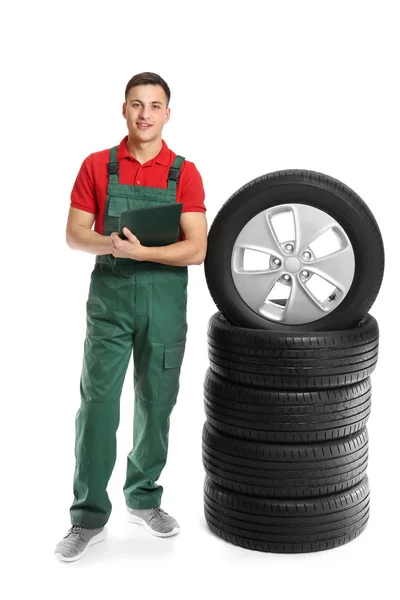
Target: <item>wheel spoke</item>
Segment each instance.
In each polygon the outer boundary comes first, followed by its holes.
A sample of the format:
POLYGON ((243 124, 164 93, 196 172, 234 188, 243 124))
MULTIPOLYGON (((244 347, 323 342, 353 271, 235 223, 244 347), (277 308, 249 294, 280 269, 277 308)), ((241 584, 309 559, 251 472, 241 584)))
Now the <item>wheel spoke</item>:
POLYGON ((325 313, 325 312, 316 299, 310 294, 305 286, 303 286, 297 278, 293 278, 292 281, 291 292, 286 305, 283 321, 285 323, 301 323, 314 321, 322 317, 325 313))
POLYGON ((241 271, 232 271, 233 278, 236 286, 242 298, 253 310, 258 311, 280 276, 279 271, 265 271, 261 272, 241 271))
POLYGON ((354 255, 352 250, 348 245, 346 247, 334 253, 313 261, 309 263, 307 267, 311 273, 315 273, 327 281, 341 290, 342 292, 347 293, 353 279, 354 267, 354 255))
POLYGON ((235 243, 235 249, 238 247, 256 250, 259 249, 273 254, 280 253, 280 249, 279 244, 272 227, 270 221, 266 216, 265 211, 259 213, 247 223, 240 233, 235 243))
POLYGON ((302 252, 323 233, 337 225, 336 221, 325 212, 318 210, 311 206, 298 204, 292 206, 295 226, 296 246, 296 252, 302 252))

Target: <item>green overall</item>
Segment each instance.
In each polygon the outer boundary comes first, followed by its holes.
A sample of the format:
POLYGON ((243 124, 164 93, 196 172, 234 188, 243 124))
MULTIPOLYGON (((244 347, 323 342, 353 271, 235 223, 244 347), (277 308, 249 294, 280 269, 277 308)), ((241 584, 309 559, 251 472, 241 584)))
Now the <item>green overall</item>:
MULTIPOLYGON (((142 509, 160 505, 163 488, 156 483, 166 463, 167 458, 170 415, 177 399, 180 373, 185 349, 187 326, 186 314, 188 273, 187 266, 173 266, 154 262, 115 258, 112 254, 97 255, 91 277, 87 306, 87 325, 80 385, 81 403, 75 419, 75 469, 73 483, 74 500, 70 508, 71 524, 89 528, 97 528, 105 525, 110 516, 112 506, 106 489, 116 461, 116 433, 119 425, 121 393, 132 350, 134 371, 134 404, 133 447, 127 458, 126 480, 123 489, 126 505, 134 509, 142 509)), ((118 221, 121 210, 144 208, 176 202, 176 188, 183 157, 177 156, 169 172, 167 189, 120 184, 115 146, 110 151, 109 175, 103 235, 118 231, 118 221)))

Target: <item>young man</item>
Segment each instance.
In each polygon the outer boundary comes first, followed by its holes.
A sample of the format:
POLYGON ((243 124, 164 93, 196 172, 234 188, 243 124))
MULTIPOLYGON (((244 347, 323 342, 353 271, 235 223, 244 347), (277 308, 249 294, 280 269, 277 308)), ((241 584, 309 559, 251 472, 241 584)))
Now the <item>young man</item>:
POLYGON ((207 245, 207 227, 202 179, 195 165, 170 150, 162 138, 162 131, 170 116, 170 90, 165 81, 155 73, 140 73, 127 83, 122 111, 129 133, 118 146, 89 155, 83 162, 73 188, 66 232, 67 244, 74 249, 96 254, 87 303, 87 328, 80 385, 81 404, 76 416, 74 499, 70 509, 71 527, 66 536, 58 543, 54 552, 60 560, 72 561, 82 557, 90 545, 101 541, 107 534, 105 526, 110 516, 112 506, 106 490, 116 459, 116 434, 119 423, 120 397, 131 353, 133 348, 135 402, 133 432, 133 450, 128 454, 126 480, 123 488, 129 520, 142 525, 154 535, 165 537, 179 533, 178 522, 160 507, 163 488, 155 483, 166 463, 170 415, 177 399, 180 373, 185 347, 187 328, 186 316, 188 265, 200 265, 204 261, 207 245), (132 232, 125 228, 126 241, 118 236, 118 218, 122 210, 158 206, 182 201, 179 241, 163 247, 145 247, 132 232))

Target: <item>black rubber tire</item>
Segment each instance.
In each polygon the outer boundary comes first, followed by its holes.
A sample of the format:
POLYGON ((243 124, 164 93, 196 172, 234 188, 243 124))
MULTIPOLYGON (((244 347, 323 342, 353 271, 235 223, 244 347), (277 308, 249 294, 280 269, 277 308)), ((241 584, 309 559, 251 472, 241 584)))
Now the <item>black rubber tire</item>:
POLYGON ((313 444, 279 445, 239 440, 218 432, 207 422, 203 425, 202 454, 203 465, 208 476, 215 482, 225 488, 253 496, 285 498, 310 497, 335 494, 354 486, 365 476, 368 462, 368 436, 366 428, 343 439, 313 444))
POLYGON ((371 382, 369 377, 353 385, 317 391, 278 391, 246 386, 225 380, 208 367, 204 381, 204 409, 208 421, 216 430, 231 436, 257 442, 300 443, 310 443, 335 439, 351 435, 364 427, 368 420, 371 409, 371 382))
POLYGON ((262 329, 311 331, 343 329, 353 327, 370 309, 380 289, 384 270, 384 250, 382 238, 378 225, 371 211, 362 199, 350 188, 338 180, 316 171, 294 169, 276 171, 254 179, 237 190, 221 207, 209 229, 207 251, 204 265, 206 281, 211 295, 218 309, 223 312, 231 323, 238 326, 262 329), (351 242, 355 257, 355 274, 348 293, 336 308, 320 319, 299 325, 287 325, 268 319, 252 310, 241 297, 234 283, 231 271, 231 258, 235 241, 243 227, 257 214, 271 207, 290 203, 307 204, 323 211, 335 219, 345 231, 351 242))
POLYGON ((299 553, 320 551, 340 546, 356 538, 366 527, 369 516, 369 485, 367 474, 360 483, 342 493, 316 498, 280 500, 247 496, 220 487, 206 476, 204 483, 204 514, 206 522, 213 533, 230 543, 252 550, 279 553, 299 553))
POLYGON ((226 379, 250 386, 277 389, 323 389, 356 383, 368 377, 375 368, 378 357, 379 335, 378 325, 373 315, 366 315, 355 328, 338 331, 323 331, 312 334, 305 332, 258 330, 230 325, 222 313, 218 312, 211 316, 208 325, 208 354, 212 370, 226 379))

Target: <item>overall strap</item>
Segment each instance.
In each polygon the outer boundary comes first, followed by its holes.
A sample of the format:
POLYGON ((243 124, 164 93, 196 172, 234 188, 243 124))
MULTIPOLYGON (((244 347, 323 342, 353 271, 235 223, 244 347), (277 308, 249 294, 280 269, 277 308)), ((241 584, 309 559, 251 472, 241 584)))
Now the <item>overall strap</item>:
POLYGON ((119 183, 119 163, 116 158, 118 147, 119 146, 115 146, 110 149, 110 161, 108 164, 108 168, 109 182, 112 183, 119 183))
POLYGON ((176 190, 178 179, 180 174, 180 170, 185 158, 179 155, 177 155, 170 169, 168 176, 168 190, 176 190))

